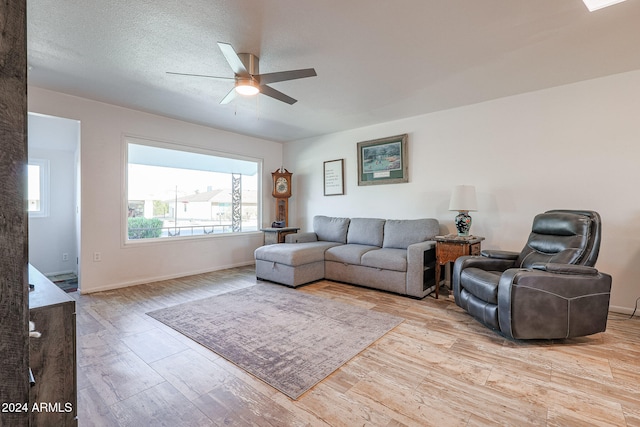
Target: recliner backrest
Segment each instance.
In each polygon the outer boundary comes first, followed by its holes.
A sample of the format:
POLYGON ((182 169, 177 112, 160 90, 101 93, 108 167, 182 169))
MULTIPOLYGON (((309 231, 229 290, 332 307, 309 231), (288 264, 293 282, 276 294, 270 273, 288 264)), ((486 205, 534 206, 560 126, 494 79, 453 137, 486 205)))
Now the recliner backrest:
POLYGON ((522 268, 530 268, 532 264, 540 262, 549 263, 575 264, 593 266, 598 256, 600 241, 600 219, 597 213, 590 211, 553 210, 537 215, 534 219, 531 233, 528 240, 517 261, 516 265, 522 268))
POLYGON ((590 266, 595 266, 599 253, 602 229, 601 217, 598 212, 583 210, 551 210, 546 213, 564 212, 582 215, 589 217, 591 221, 591 238, 585 249, 585 255, 582 260, 581 265, 590 266))

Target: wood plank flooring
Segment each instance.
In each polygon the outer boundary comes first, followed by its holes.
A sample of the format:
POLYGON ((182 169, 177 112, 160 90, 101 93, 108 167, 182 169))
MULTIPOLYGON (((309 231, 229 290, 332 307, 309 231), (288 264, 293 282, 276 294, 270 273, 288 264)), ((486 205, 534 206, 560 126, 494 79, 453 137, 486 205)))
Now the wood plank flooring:
POLYGON ((77 300, 78 404, 79 426, 477 426, 496 425, 519 426, 640 426, 640 319, 611 313, 607 332, 589 337, 558 342, 512 342, 481 325, 446 298, 417 300, 330 281, 319 281, 298 290, 403 317, 404 322, 301 397, 294 401, 207 349, 144 314, 148 311, 257 284, 253 267, 243 267, 88 295, 70 294, 77 300))

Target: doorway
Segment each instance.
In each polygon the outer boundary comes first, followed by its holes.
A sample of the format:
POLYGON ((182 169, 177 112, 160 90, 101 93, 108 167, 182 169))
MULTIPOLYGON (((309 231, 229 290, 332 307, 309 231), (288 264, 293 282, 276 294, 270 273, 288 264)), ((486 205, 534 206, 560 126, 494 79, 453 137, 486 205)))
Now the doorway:
POLYGON ((80 236, 80 121, 29 112, 28 117, 29 197, 29 262, 36 268, 66 291, 70 292, 79 289, 81 274, 79 270, 80 236))

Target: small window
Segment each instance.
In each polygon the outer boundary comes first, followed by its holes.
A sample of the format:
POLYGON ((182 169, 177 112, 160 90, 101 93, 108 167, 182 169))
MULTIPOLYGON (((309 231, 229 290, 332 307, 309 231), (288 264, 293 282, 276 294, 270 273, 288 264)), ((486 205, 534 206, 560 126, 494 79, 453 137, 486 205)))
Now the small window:
POLYGON ((40 159, 31 159, 28 163, 28 212, 31 217, 47 217, 49 214, 49 164, 48 160, 40 159))
POLYGON ((242 233, 259 231, 259 196, 261 160, 211 152, 200 149, 131 138, 127 138, 126 184, 126 209, 127 221, 126 240, 130 242, 142 239, 189 238, 200 238, 211 235, 242 233))

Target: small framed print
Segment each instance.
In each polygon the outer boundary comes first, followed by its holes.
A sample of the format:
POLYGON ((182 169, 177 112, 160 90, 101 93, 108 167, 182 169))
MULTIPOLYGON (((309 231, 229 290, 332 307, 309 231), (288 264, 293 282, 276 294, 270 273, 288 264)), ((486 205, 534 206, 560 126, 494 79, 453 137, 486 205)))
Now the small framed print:
POLYGON ((323 166, 324 172, 324 196, 344 195, 344 159, 336 159, 338 160, 325 161, 323 166))
POLYGON ((404 183, 408 182, 407 134, 394 136, 375 140, 359 142, 357 145, 358 149, 358 185, 372 185, 381 184, 404 183))

